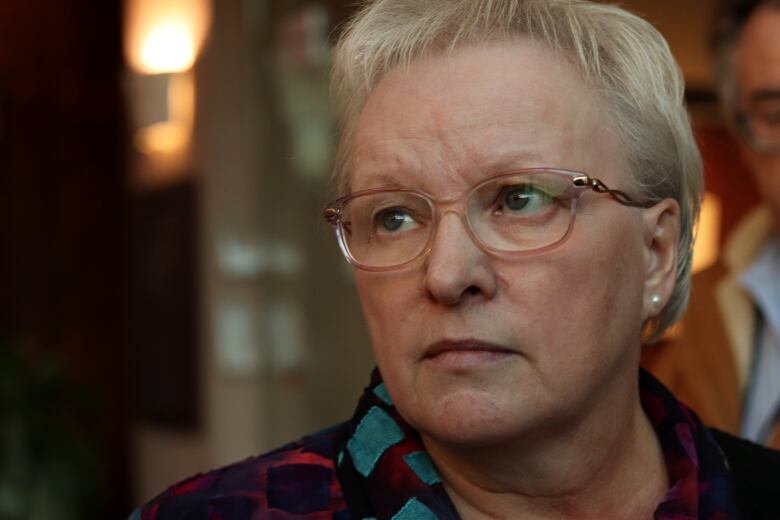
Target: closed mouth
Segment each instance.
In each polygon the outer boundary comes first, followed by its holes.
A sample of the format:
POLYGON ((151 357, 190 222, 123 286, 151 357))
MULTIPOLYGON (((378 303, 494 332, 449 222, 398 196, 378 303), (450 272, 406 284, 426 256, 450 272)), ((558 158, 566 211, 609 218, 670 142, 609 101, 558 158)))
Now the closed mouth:
POLYGON ((472 352, 477 353, 481 352, 499 354, 518 354, 514 350, 492 343, 474 339, 452 340, 447 339, 435 342, 428 346, 424 352, 423 359, 429 359, 450 352, 472 352))

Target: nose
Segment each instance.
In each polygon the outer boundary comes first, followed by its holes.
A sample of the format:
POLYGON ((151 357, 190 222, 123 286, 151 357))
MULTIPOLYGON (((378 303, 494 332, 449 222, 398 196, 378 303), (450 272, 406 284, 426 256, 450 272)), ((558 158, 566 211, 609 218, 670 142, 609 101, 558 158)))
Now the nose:
POLYGON ((470 235, 462 218, 454 212, 448 212, 441 216, 426 262, 425 287, 431 299, 446 305, 457 305, 474 298, 490 299, 494 296, 497 288, 497 278, 489 255, 476 244, 470 235))

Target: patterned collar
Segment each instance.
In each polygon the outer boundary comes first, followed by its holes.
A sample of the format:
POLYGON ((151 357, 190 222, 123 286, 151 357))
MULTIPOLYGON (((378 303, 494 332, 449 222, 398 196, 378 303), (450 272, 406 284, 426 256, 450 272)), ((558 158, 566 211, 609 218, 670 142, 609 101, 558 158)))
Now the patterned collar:
MULTIPOLYGON (((337 474, 353 518, 385 520, 455 520, 459 517, 417 432, 402 419, 394 407, 379 373, 376 369, 349 425, 349 437, 337 457, 337 474)), ((682 405, 650 374, 642 370, 639 377, 641 403, 656 431, 663 449, 671 487, 655 511, 654 520, 718 520, 739 518, 732 484, 724 455, 717 444, 695 414, 682 405)))

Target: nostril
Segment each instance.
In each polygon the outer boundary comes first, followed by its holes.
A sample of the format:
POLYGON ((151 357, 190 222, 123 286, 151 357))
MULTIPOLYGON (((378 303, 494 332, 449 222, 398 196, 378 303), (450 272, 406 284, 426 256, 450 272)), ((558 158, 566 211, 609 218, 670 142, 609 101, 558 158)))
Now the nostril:
POLYGON ((479 288, 477 286, 471 285, 464 292, 468 294, 475 295, 480 293, 481 292, 479 288))

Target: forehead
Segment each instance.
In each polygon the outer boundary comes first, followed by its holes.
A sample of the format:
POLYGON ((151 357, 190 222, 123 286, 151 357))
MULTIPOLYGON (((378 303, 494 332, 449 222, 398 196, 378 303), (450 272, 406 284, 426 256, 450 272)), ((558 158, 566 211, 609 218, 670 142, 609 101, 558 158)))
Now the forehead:
POLYGON ((767 6, 759 9, 751 16, 743 30, 737 50, 737 74, 743 93, 748 94, 753 90, 764 89, 774 89, 780 91, 780 8, 767 6))
POLYGON ((391 184, 410 185, 434 190, 439 187, 425 185, 446 183, 454 189, 476 182, 489 175, 515 168, 549 166, 584 171, 610 177, 600 172, 623 160, 622 145, 609 124, 611 120, 602 102, 575 67, 554 50, 529 40, 475 45, 459 49, 450 54, 426 56, 413 61, 409 67, 392 69, 377 85, 369 97, 356 126, 349 165, 352 190, 391 184))

